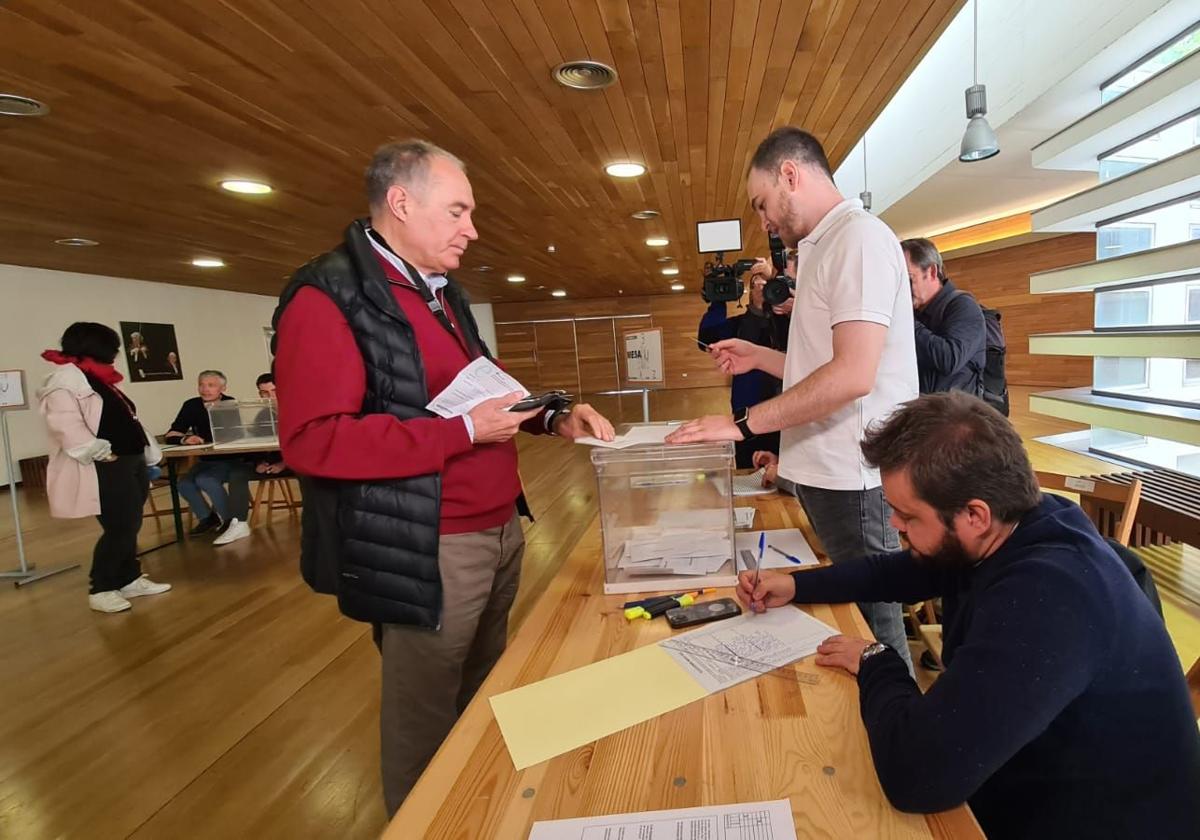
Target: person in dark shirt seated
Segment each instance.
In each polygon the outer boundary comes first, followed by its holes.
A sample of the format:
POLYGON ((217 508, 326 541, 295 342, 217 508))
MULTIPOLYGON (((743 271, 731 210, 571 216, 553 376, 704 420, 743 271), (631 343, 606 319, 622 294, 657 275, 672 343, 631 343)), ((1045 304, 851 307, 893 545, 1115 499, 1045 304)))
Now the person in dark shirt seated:
POLYGON ((1200 741, 1182 669, 1163 622, 1126 568, 1077 505, 1060 497, 1041 494, 1019 436, 1004 417, 976 397, 950 392, 919 397, 867 432, 861 446, 865 461, 881 470, 884 491, 909 550, 791 574, 764 571, 756 588, 752 572, 741 575, 737 596, 755 612, 796 602, 915 601, 943 597, 945 672, 923 696, 894 650, 865 640, 835 635, 820 645, 816 662, 858 676, 860 709, 881 786, 893 805, 903 811, 932 814, 968 802, 988 838, 1200 838, 1200 741))
MULTIPOLYGON (((280 452, 262 453, 254 458, 254 467, 257 474, 270 476, 279 475, 288 470, 280 452)), ((260 375, 255 382, 259 398, 263 400, 276 400, 277 387, 272 373, 268 372, 260 375)), ((256 419, 256 431, 260 431, 263 436, 271 436, 278 437, 277 426, 265 408, 256 419)))
MULTIPOLYGON (((222 545, 250 536, 250 529, 247 519, 250 499, 249 481, 252 468, 237 454, 202 456, 199 461, 179 482, 179 494, 184 497, 198 523, 189 533, 196 536, 213 531, 221 531, 213 544, 222 545)), ((198 396, 185 401, 165 437, 167 442, 188 445, 212 443, 213 437, 206 404, 234 399, 225 394, 227 379, 219 370, 205 370, 198 375, 198 396)))
MULTIPOLYGON (((761 345, 778 349, 774 319, 778 317, 763 307, 762 283, 751 281, 747 310, 743 314, 728 318, 726 301, 711 302, 699 325, 697 339, 705 345, 731 338, 739 338, 761 345)), ((732 376, 730 403, 734 415, 739 415, 742 410, 777 396, 781 389, 781 380, 761 371, 756 370, 732 376)), ((774 432, 735 442, 736 467, 742 469, 754 466, 753 457, 756 450, 778 454, 780 433, 774 432)))

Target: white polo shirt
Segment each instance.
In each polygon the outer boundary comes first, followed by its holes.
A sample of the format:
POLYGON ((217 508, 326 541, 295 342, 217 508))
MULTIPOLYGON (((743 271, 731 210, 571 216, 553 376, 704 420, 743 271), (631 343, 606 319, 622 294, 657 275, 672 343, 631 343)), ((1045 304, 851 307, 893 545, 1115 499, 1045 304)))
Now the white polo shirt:
POLYGON ((782 430, 779 474, 798 484, 836 490, 862 490, 880 486, 879 472, 864 465, 859 445, 867 426, 891 414, 901 403, 918 397, 912 302, 903 252, 895 235, 884 222, 864 210, 859 200, 851 199, 836 205, 798 245, 795 303, 791 318, 783 384, 785 389, 801 381, 833 358, 832 330, 835 325, 850 321, 868 321, 889 328, 872 392, 819 421, 782 430))

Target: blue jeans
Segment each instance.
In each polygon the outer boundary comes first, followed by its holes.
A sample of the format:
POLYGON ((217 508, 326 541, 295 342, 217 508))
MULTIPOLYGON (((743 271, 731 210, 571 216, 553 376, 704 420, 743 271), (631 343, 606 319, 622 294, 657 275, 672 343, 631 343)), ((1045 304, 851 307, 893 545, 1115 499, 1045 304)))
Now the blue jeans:
POLYGON ((234 517, 246 522, 250 500, 249 481, 254 469, 249 464, 240 460, 223 460, 219 461, 199 461, 178 483, 179 494, 186 500, 197 519, 204 520, 214 510, 224 523, 234 517), (230 486, 227 494, 225 484, 230 486))
MULTIPOLYGON (((796 485, 796 493, 826 554, 833 563, 847 562, 871 555, 897 551, 900 547, 899 534, 889 523, 891 512, 880 487, 858 491, 843 491, 796 485)), ((874 602, 857 604, 876 638, 898 652, 912 673, 913 667, 907 641, 900 604, 893 602, 874 602)))

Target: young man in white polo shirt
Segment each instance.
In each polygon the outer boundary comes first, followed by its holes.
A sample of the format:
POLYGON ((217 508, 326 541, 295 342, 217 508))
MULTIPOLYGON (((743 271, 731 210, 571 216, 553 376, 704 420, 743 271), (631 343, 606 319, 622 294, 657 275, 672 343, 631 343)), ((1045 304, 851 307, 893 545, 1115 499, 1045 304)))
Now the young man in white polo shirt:
MULTIPOLYGON (((733 375, 757 368, 783 379, 784 393, 737 416, 712 415, 689 422, 667 439, 673 443, 715 440, 734 440, 782 429, 779 474, 792 481, 825 551, 834 563, 899 549, 899 535, 889 522, 892 513, 883 496, 879 472, 862 463, 859 445, 867 426, 919 395, 911 298, 903 253, 893 231, 854 200, 845 200, 834 185, 828 161, 818 140, 798 128, 783 127, 762 141, 752 160, 747 183, 751 204, 767 229, 797 249, 797 278, 787 354, 734 339, 715 343, 711 351, 722 370, 733 375)), ((860 607, 877 638, 897 651, 911 669, 900 606, 895 603, 860 603, 860 607)))

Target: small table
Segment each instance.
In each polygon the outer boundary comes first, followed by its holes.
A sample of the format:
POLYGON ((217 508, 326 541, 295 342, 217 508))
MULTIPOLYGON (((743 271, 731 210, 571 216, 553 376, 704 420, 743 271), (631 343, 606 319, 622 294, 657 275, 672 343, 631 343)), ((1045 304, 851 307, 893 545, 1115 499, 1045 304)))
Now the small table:
POLYGON ((171 494, 175 540, 146 550, 142 555, 184 540, 184 533, 178 488, 178 461, 192 457, 217 454, 226 455, 251 455, 277 452, 281 449, 277 442, 272 444, 258 444, 243 446, 216 446, 212 444, 190 445, 165 445, 161 447, 171 494))
MULTIPOLYGON (((521 771, 515 770, 487 698, 492 695, 637 648, 671 635, 665 620, 626 622, 620 605, 632 595, 604 596, 599 526, 595 519, 559 571, 386 830, 383 839, 484 837, 525 838, 533 821, 790 798, 799 836, 945 838, 984 837, 967 806, 928 816, 899 813, 888 803, 879 785, 860 716, 856 680, 843 672, 817 667, 811 657, 521 771)), ((737 504, 757 507, 756 528, 802 527, 810 544, 816 543, 795 500, 777 495, 737 499, 737 504)), ((848 634, 872 638, 862 615, 853 604, 808 606, 809 613, 848 634)))

